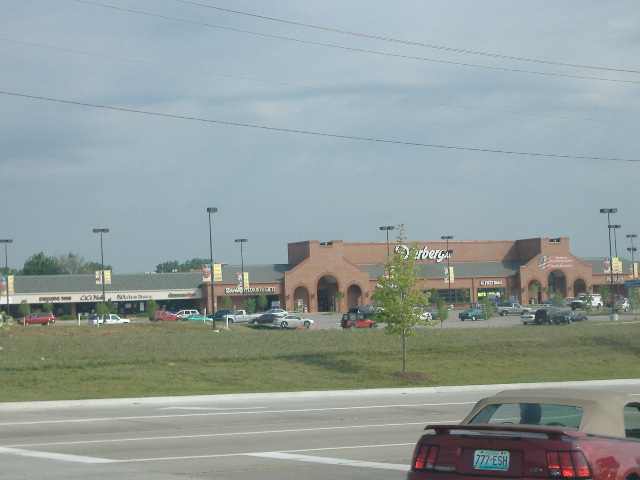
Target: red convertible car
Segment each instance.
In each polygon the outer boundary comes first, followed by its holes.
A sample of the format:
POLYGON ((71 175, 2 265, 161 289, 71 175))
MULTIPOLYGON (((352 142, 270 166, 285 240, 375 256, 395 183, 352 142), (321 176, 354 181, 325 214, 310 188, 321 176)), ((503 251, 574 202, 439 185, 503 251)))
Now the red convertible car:
POLYGON ((525 479, 529 480, 550 479, 640 480, 640 401, 626 394, 595 390, 562 389, 507 390, 479 401, 460 425, 431 424, 426 427, 427 432, 420 439, 415 448, 408 480, 450 480, 525 479))

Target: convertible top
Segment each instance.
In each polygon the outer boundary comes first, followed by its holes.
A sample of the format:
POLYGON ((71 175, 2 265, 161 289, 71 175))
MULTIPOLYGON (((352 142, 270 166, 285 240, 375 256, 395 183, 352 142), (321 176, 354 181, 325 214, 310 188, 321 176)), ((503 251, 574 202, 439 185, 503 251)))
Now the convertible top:
POLYGON ((621 437, 626 437, 624 421, 623 408, 629 404, 640 405, 628 394, 607 391, 563 388, 542 388, 538 389, 523 389, 505 390, 491 397, 484 398, 477 403, 469 414, 460 424, 467 425, 476 414, 488 405, 532 403, 575 406, 583 408, 583 417, 578 430, 587 434, 621 437))

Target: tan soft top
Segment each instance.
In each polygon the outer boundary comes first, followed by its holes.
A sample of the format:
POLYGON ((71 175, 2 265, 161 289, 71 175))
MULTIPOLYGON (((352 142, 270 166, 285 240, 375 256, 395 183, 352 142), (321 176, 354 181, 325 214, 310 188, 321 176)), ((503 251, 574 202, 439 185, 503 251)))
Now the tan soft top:
POLYGON ((579 431, 590 434, 622 437, 626 436, 624 423, 623 408, 629 404, 640 405, 630 395, 622 393, 598 390, 591 390, 563 388, 542 388, 538 389, 523 389, 505 390, 491 397, 485 398, 476 403, 471 412, 460 424, 466 424, 481 410, 488 405, 497 404, 537 403, 544 404, 577 406, 583 408, 583 415, 579 431))

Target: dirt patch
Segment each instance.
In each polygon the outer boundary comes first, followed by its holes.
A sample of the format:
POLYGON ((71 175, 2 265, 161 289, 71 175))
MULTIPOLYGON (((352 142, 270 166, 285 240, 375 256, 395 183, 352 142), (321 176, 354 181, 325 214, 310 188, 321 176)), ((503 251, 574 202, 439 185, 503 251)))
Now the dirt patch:
POLYGON ((420 372, 396 372, 391 374, 392 376, 400 378, 414 382, 431 382, 437 380, 436 378, 427 375, 420 372))

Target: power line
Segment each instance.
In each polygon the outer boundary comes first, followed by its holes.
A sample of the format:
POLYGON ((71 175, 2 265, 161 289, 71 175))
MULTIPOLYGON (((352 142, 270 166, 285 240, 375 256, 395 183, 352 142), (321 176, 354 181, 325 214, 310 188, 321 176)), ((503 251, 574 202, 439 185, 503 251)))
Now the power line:
POLYGON ((250 81, 282 86, 349 95, 419 104, 488 112, 568 120, 574 120, 605 123, 638 125, 640 122, 616 120, 608 120, 595 118, 545 114, 519 111, 486 108, 444 103, 367 93, 344 90, 326 88, 268 80, 209 71, 198 69, 151 62, 147 61, 107 55, 51 46, 47 45, 4 38, 0 38, 1 41, 64 52, 95 57, 104 59, 120 61, 137 64, 181 71, 250 81))
POLYGON ((356 52, 410 60, 416 60, 458 66, 479 68, 491 70, 546 76, 577 79, 635 84, 640 84, 640 81, 594 77, 545 72, 541 72, 493 66, 482 65, 434 59, 408 55, 404 55, 370 50, 312 41, 264 33, 229 27, 198 21, 191 20, 137 10, 114 6, 86 0, 72 0, 76 2, 132 13, 144 15, 158 18, 220 29, 224 30, 276 39, 289 41, 311 45, 333 48, 356 52))
POLYGON ((174 0, 182 3, 194 5, 231 13, 298 26, 365 38, 425 48, 440 50, 450 52, 482 56, 501 59, 569 67, 585 69, 593 69, 607 71, 626 73, 640 73, 638 70, 623 69, 567 63, 555 61, 536 59, 486 52, 476 51, 444 46, 429 44, 386 37, 321 26, 256 14, 210 5, 188 0, 174 0))
POLYGON ((216 124, 280 132, 349 140, 419 147, 443 149, 462 151, 522 156, 542 157, 566 159, 631 162, 640 162, 640 159, 631 159, 553 154, 532 152, 524 152, 443 145, 375 138, 343 135, 283 128, 210 119, 147 111, 122 107, 118 107, 39 96, 4 91, 0 91, 0 94, 4 95, 58 103, 116 111, 151 116, 216 124))

